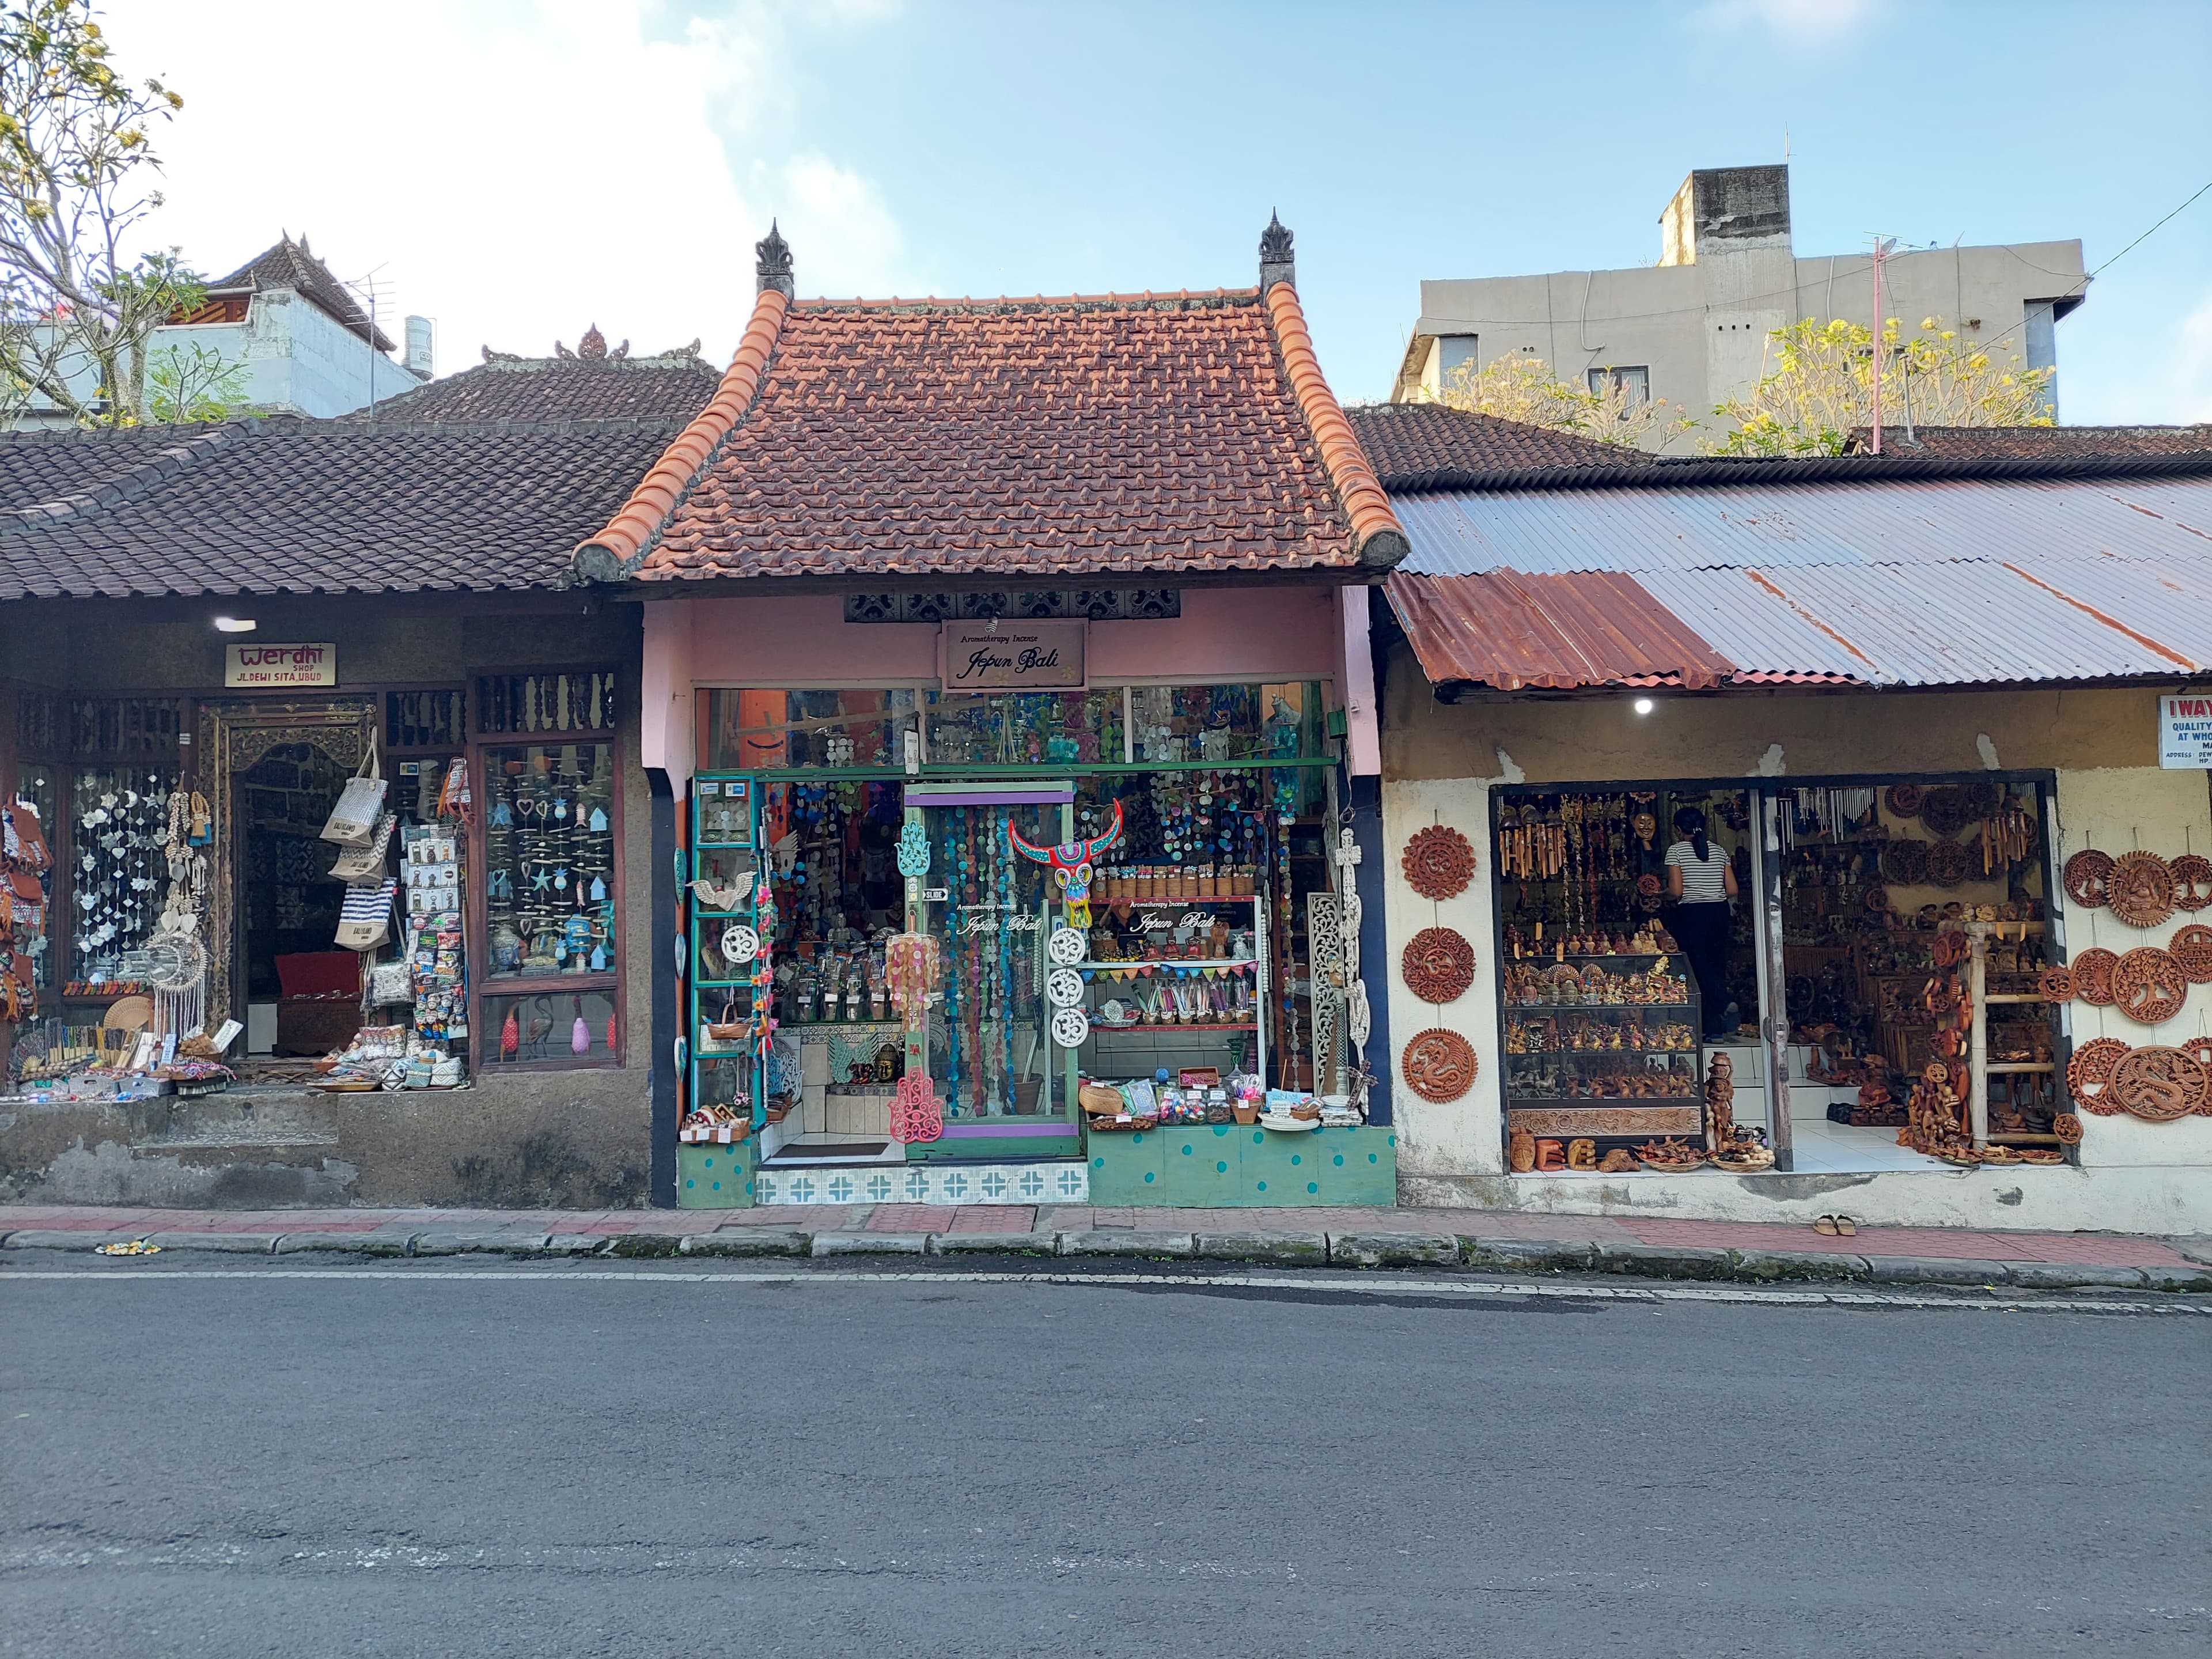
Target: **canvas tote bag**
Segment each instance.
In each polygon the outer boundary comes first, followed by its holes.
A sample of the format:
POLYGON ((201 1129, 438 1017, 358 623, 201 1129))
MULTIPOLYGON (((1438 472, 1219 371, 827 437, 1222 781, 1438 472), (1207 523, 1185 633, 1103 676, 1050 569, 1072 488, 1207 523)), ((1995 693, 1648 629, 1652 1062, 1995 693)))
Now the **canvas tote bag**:
POLYGON ((398 884, 397 879, 387 879, 377 885, 349 886, 344 896, 335 944, 358 951, 371 949, 386 942, 389 936, 389 922, 398 884))
POLYGON ((367 847, 373 842, 385 801, 386 785, 381 775, 375 732, 372 727, 360 769, 347 783, 324 829, 320 838, 345 847, 367 847))
POLYGON ((383 876, 387 848, 397 824, 396 814, 386 811, 380 815, 374 835, 365 845, 344 847, 340 852, 330 872, 331 876, 350 885, 373 883, 383 876))

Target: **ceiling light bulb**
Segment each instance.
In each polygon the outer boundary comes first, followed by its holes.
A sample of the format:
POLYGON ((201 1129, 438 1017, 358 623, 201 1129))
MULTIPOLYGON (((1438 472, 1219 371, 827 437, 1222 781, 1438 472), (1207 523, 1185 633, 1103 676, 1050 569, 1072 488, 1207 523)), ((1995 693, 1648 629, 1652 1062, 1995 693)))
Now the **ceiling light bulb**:
POLYGON ((218 616, 214 620, 214 625, 219 631, 233 634, 242 634, 255 631, 258 628, 258 621, 252 619, 218 616))
POLYGON ((1653 712, 1655 706, 1654 701, 1648 697, 1638 697, 1633 703, 1634 712, 1640 715, 1645 715, 1653 712))

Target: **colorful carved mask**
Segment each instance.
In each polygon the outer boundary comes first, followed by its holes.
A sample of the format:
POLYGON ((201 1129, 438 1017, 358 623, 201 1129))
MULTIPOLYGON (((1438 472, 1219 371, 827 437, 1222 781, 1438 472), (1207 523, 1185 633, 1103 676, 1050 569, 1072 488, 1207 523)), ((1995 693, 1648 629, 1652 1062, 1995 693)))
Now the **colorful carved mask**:
POLYGON ((1100 836, 1043 848, 1029 842, 1008 823, 1008 839, 1015 850, 1034 862, 1048 865, 1068 908, 1068 925, 1080 928, 1090 926, 1088 896, 1094 874, 1094 860, 1100 854, 1121 844, 1125 831, 1121 804, 1116 800, 1110 828, 1100 836))

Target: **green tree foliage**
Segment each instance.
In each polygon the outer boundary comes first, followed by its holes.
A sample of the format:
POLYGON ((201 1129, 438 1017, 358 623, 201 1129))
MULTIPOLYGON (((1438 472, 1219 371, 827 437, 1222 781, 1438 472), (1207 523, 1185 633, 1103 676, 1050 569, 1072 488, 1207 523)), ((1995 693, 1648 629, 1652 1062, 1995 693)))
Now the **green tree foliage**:
POLYGON ((1442 390, 1427 399, 1452 408, 1569 433, 1596 441, 1634 448, 1649 438, 1666 439, 1696 424, 1680 405, 1644 398, 1614 376, 1603 376, 1598 389, 1560 379, 1545 360, 1528 353, 1507 352, 1478 366, 1470 360, 1452 371, 1442 390))
POLYGON ((143 223, 162 204, 150 134, 182 108, 183 99, 157 81, 129 84, 110 67, 110 46, 87 0, 0 0, 0 424, 7 424, 31 397, 40 394, 82 425, 129 425, 161 417, 155 405, 174 411, 205 408, 225 381, 185 364, 171 364, 171 392, 149 382, 149 341, 173 313, 198 304, 204 288, 177 250, 139 252, 143 223))
MULTIPOLYGON (((1841 453, 1851 432, 1872 422, 1875 380, 1872 329, 1838 319, 1822 325, 1809 317, 1769 336, 1769 359, 1777 368, 1747 393, 1715 408, 1727 433, 1709 447, 1711 453, 1740 456, 1803 456, 1841 453)), ((2054 371, 2027 368, 1979 346, 1962 343, 1933 317, 1923 319, 1921 332, 1905 337, 1894 317, 1884 321, 1881 389, 1885 425, 1901 432, 1908 418, 1920 425, 1986 427, 2054 424, 2046 410, 2046 386, 2054 371)))

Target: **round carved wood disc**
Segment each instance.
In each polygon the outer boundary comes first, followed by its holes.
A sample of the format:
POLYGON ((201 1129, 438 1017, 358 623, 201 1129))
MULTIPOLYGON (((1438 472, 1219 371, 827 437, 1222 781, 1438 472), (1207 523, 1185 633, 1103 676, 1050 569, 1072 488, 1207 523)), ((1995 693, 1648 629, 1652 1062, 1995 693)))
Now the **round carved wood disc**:
POLYGON ((1442 926, 1422 929, 1407 941, 1401 954, 1401 975, 1408 988, 1426 1003, 1441 1006, 1455 1000, 1471 987, 1474 973, 1475 956, 1472 945, 1456 930, 1442 926))
POLYGON ((2121 957, 2112 975, 2113 1001, 2118 1010, 2139 1024, 2156 1025, 2179 1014, 2185 1001, 2188 982, 2180 965, 2167 951, 2154 947, 2137 947, 2121 957))
POLYGON ((2117 918, 2130 926, 2143 929, 2159 926, 2172 915, 2175 881, 2170 865, 2153 853, 2133 851, 2121 854, 2114 862, 2106 881, 2107 906, 2117 918))
POLYGON ((2113 1038, 2098 1038, 2077 1047, 2068 1065, 2066 1077, 2069 1092, 2075 1102, 2091 1113, 2106 1116, 2116 1113, 2119 1108, 2104 1098, 2112 1072, 2130 1051, 2129 1045, 2113 1038))
POLYGON ((2107 901, 2107 882, 2114 863, 2110 855, 2092 848, 2075 854, 2067 860, 2063 871, 2063 884, 2069 896, 2077 904, 2091 908, 2102 908, 2107 901))
POLYGON ((1418 831, 1407 843, 1401 859, 1407 883, 1419 894, 1436 902, 1451 898, 1466 890, 1475 867, 1474 851, 1466 837, 1456 830, 1443 825, 1433 825, 1418 831))
POLYGON ((2116 1066, 2106 1095, 2123 1109, 2146 1121, 2169 1122, 2190 1115, 2205 1102, 2208 1080, 2204 1068, 2180 1048, 2148 1045, 2131 1051, 2116 1066))
POLYGON ((2194 914, 2212 904, 2212 860, 2191 854, 2186 854, 2170 861, 2174 884, 2172 898, 2175 908, 2194 914))
POLYGON ((2080 1145, 2083 1138, 2084 1129, 2081 1118, 2071 1113, 2061 1113, 2055 1116, 2053 1121, 2053 1133, 2062 1145, 2071 1146, 2080 1145))
POLYGON ((2092 947, 2075 954, 2069 966, 2073 975, 2076 997, 2093 1006, 2111 1006, 2114 1000, 2113 975, 2120 960, 2115 953, 2100 947, 2092 947))
POLYGON ((1473 1085, 1479 1066, 1473 1046, 1461 1034, 1442 1028, 1431 1028, 1416 1035, 1407 1045, 1401 1057, 1401 1073, 1409 1087, 1432 1103, 1447 1103, 1463 1097, 1473 1085))

